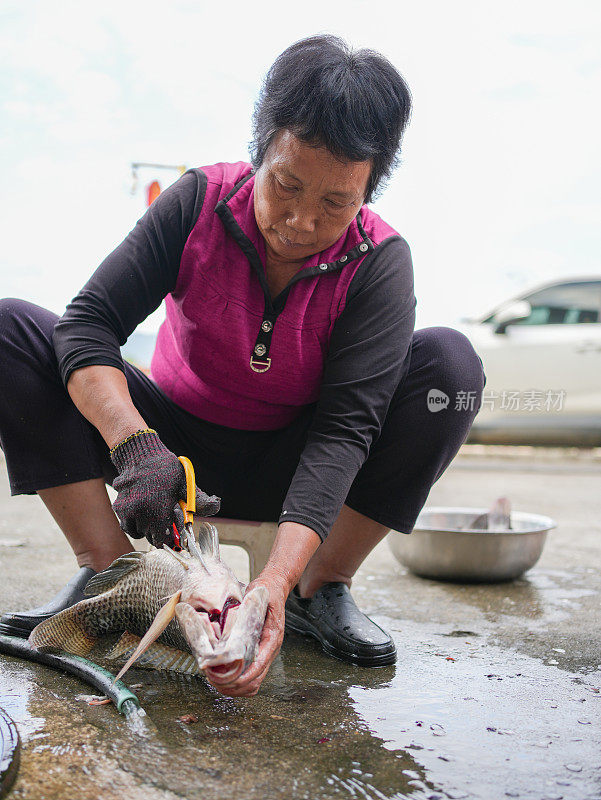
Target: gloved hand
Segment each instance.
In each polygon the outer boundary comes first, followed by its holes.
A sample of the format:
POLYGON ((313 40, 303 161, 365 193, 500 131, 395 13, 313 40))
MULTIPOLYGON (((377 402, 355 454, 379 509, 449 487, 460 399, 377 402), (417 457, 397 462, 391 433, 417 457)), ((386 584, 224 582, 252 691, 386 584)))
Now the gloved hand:
MULTIPOLYGON (((184 468, 178 459, 161 441, 155 430, 137 431, 111 450, 110 457, 118 473, 112 485, 119 492, 113 508, 125 533, 134 538, 146 538, 157 547, 173 542, 173 521, 180 533, 183 527, 183 513, 177 501, 186 499, 186 484, 184 468)), ((209 496, 197 488, 196 497, 196 513, 202 516, 214 515, 219 511, 220 499, 214 496, 209 496)))

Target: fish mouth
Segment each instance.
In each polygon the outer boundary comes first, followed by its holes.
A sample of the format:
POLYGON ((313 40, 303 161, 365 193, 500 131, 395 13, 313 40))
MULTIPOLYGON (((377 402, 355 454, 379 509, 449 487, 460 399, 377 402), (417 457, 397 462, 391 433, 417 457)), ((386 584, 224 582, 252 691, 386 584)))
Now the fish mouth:
POLYGON ((258 586, 246 592, 240 603, 235 597, 228 597, 221 610, 204 608, 201 601, 194 608, 190 603, 182 602, 178 603, 175 611, 178 622, 200 669, 214 686, 218 688, 234 683, 238 678, 256 658, 267 612, 269 596, 268 590, 263 586, 258 586))
MULTIPOLYGON (((225 685, 237 679, 244 669, 244 661, 241 659, 235 659, 232 661, 222 663, 207 665, 204 670, 207 677, 213 684, 225 685)), ((229 611, 239 606, 240 602, 233 597, 229 597, 224 604, 220 612, 215 609, 209 612, 209 621, 218 623, 222 635, 223 635, 229 611)))
POLYGON ((226 623, 229 611, 239 606, 241 602, 235 598, 231 596, 226 599, 221 610, 216 608, 206 607, 201 600, 189 602, 189 604, 196 612, 207 615, 217 637, 220 638, 223 633, 226 623))
POLYGON ((243 659, 239 659, 228 664, 221 664, 213 666, 207 666, 204 670, 207 677, 213 685, 225 686, 230 684, 238 678, 242 673, 244 669, 244 663, 243 659))
POLYGON ((227 635, 233 625, 231 616, 227 625, 229 614, 241 605, 240 601, 230 596, 226 600, 221 609, 206 606, 201 600, 178 604, 176 614, 180 625, 200 668, 212 684, 225 685, 237 679, 244 669, 244 661, 226 645, 227 635), (223 636, 223 645, 219 644, 223 636))

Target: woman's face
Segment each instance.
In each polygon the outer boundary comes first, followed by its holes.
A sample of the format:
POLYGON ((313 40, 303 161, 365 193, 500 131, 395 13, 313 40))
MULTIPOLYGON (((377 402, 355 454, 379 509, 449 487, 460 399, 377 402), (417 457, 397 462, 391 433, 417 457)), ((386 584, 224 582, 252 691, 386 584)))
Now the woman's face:
POLYGON ((363 204, 371 169, 371 161, 343 162, 324 147, 315 147, 304 143, 288 130, 282 130, 277 134, 256 174, 254 201, 254 209, 258 227, 265 240, 269 260, 277 262, 298 262, 327 249, 341 237, 363 204))

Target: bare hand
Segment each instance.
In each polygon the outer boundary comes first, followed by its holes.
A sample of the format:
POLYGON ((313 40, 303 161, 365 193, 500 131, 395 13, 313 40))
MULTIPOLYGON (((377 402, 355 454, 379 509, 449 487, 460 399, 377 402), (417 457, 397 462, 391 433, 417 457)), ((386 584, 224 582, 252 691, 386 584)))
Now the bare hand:
POLYGON ((211 684, 223 694, 232 697, 248 697, 256 694, 270 667, 280 650, 284 635, 285 613, 285 604, 287 596, 287 591, 280 582, 261 576, 247 586, 247 592, 256 586, 263 585, 269 590, 269 601, 265 621, 259 645, 258 655, 255 660, 240 677, 230 684, 211 684))

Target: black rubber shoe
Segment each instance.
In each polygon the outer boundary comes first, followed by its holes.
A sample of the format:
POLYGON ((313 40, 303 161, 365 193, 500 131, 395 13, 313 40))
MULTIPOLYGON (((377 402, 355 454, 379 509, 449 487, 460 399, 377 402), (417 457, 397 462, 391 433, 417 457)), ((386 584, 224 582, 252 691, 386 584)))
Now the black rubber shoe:
POLYGON ((286 630, 311 636, 319 641, 325 652, 338 659, 363 666, 382 666, 396 663, 396 648, 390 636, 357 608, 348 588, 345 584, 338 582, 330 582, 321 587, 311 598, 304 599, 300 597, 296 586, 289 596, 286 605, 286 630))
POLYGON ((84 566, 61 590, 58 594, 45 605, 40 607, 24 611, 8 612, 0 617, 0 633, 6 635, 27 638, 36 625, 69 607, 84 599, 83 591, 87 583, 96 572, 90 568, 84 566))

